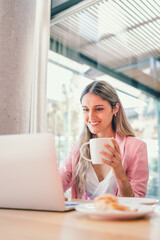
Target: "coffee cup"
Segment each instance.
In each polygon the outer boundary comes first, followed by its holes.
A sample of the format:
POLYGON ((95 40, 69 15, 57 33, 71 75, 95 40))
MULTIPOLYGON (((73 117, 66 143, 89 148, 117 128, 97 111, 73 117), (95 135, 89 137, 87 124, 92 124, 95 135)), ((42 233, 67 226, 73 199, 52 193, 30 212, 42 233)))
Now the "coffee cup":
POLYGON ((83 144, 82 145, 80 149, 80 151, 81 157, 88 161, 92 162, 94 164, 102 164, 101 159, 102 158, 108 161, 112 161, 105 156, 102 156, 102 154, 100 154, 100 151, 104 151, 103 150, 108 153, 112 154, 104 145, 104 144, 108 144, 112 147, 114 148, 114 145, 111 139, 112 138, 93 138, 91 139, 87 142, 83 144), (88 144, 90 148, 90 151, 91 159, 88 158, 84 156, 83 151, 84 149, 88 144))

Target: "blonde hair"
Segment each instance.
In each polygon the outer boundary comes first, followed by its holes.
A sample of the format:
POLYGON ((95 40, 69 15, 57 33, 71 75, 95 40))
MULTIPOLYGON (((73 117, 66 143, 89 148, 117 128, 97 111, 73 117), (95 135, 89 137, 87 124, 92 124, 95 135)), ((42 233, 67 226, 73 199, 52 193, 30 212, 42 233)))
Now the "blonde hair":
MULTIPOLYGON (((131 126, 128 121, 123 107, 116 91, 110 84, 104 81, 93 81, 93 82, 86 86, 82 93, 80 99, 81 104, 82 100, 85 94, 89 93, 94 94, 98 96, 104 100, 108 101, 113 110, 117 103, 119 103, 119 110, 116 114, 116 116, 113 116, 112 121, 112 126, 113 130, 117 132, 119 135, 128 136, 135 136, 131 126)), ((75 177, 77 188, 78 193, 78 197, 81 197, 85 187, 86 179, 86 174, 88 167, 89 169, 90 162, 87 161, 80 157, 77 167, 75 177)), ((85 142, 90 141, 88 140, 95 137, 95 135, 91 133, 86 124, 84 124, 79 140, 79 148, 85 142)), ((89 147, 86 147, 85 154, 88 158, 90 154, 89 150, 89 147)))

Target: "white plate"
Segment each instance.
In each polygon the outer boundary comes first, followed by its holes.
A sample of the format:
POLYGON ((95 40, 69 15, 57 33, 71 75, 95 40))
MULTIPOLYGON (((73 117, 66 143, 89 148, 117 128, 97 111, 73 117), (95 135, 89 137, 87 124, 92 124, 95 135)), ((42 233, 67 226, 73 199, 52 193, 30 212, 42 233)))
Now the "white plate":
POLYGON ((92 218, 114 220, 122 220, 133 219, 143 217, 149 214, 153 213, 153 206, 139 205, 132 205, 126 204, 126 206, 128 206, 132 209, 136 209, 138 210, 134 212, 128 211, 108 210, 96 210, 93 203, 88 203, 90 204, 79 205, 74 208, 79 212, 88 216, 92 218))
POLYGON ((124 197, 120 197, 119 198, 118 197, 119 203, 124 204, 140 204, 149 205, 153 205, 159 202, 159 201, 158 199, 148 198, 136 198, 124 197))

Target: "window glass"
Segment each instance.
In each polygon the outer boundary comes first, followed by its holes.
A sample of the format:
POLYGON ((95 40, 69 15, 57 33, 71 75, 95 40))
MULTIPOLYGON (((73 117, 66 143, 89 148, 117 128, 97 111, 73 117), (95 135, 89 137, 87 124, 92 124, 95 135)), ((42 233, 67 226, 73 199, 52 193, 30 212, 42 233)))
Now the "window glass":
MULTIPOLYGON (((66 157, 67 157, 71 148, 78 138, 83 124, 83 118, 82 111, 79 99, 83 88, 92 81, 92 79, 94 73, 92 68, 92 75, 86 75, 91 77, 87 77, 83 72, 90 68, 90 67, 86 65, 76 63, 66 58, 62 59, 62 55, 61 57, 51 51, 49 55, 48 72, 47 97, 48 97, 48 131, 54 135, 59 166, 66 157)), ((159 197, 159 189, 158 156, 158 134, 157 99, 144 92, 105 74, 101 74, 101 76, 96 76, 96 80, 104 80, 110 82, 116 89, 121 100, 128 118, 135 131, 136 136, 144 140, 147 144, 150 176, 149 178, 147 196, 150 197, 159 197)))
MULTIPOLYGON (((160 198, 160 153, 160 127, 160 104, 159 100, 160 96, 160 56, 159 51, 160 47, 159 34, 160 34, 159 27, 160 23, 159 14, 160 10, 159 0, 149 1, 141 1, 123 0, 119 1, 111 0, 100 0, 98 1, 78 1, 78 4, 73 6, 73 1, 69 1, 72 7, 66 9, 59 14, 54 15, 52 10, 50 33, 50 48, 52 52, 49 57, 52 64, 56 64, 62 69, 70 71, 70 78, 66 72, 66 77, 57 77, 52 73, 52 81, 57 84, 63 81, 65 86, 61 87, 61 91, 64 95, 62 100, 57 102, 55 114, 59 114, 56 119, 61 116, 61 120, 56 120, 57 122, 56 129, 60 123, 64 126, 59 127, 61 132, 60 136, 55 133, 56 138, 64 138, 57 141, 57 145, 63 142, 62 146, 64 155, 59 161, 61 161, 66 156, 71 146, 76 139, 81 128, 81 110, 79 107, 79 93, 81 90, 81 85, 93 80, 105 80, 110 82, 117 90, 130 122, 135 130, 137 136, 147 142, 150 174, 147 196, 160 198)), ((60 70, 61 74, 64 70, 60 70)))

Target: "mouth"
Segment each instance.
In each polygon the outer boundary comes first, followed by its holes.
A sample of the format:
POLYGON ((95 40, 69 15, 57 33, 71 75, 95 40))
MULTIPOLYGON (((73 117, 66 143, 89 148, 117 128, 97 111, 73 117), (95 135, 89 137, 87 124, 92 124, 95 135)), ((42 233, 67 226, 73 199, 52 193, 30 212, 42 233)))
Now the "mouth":
POLYGON ((89 125, 93 127, 95 127, 101 122, 97 121, 99 122, 90 122, 89 120, 89 125))

